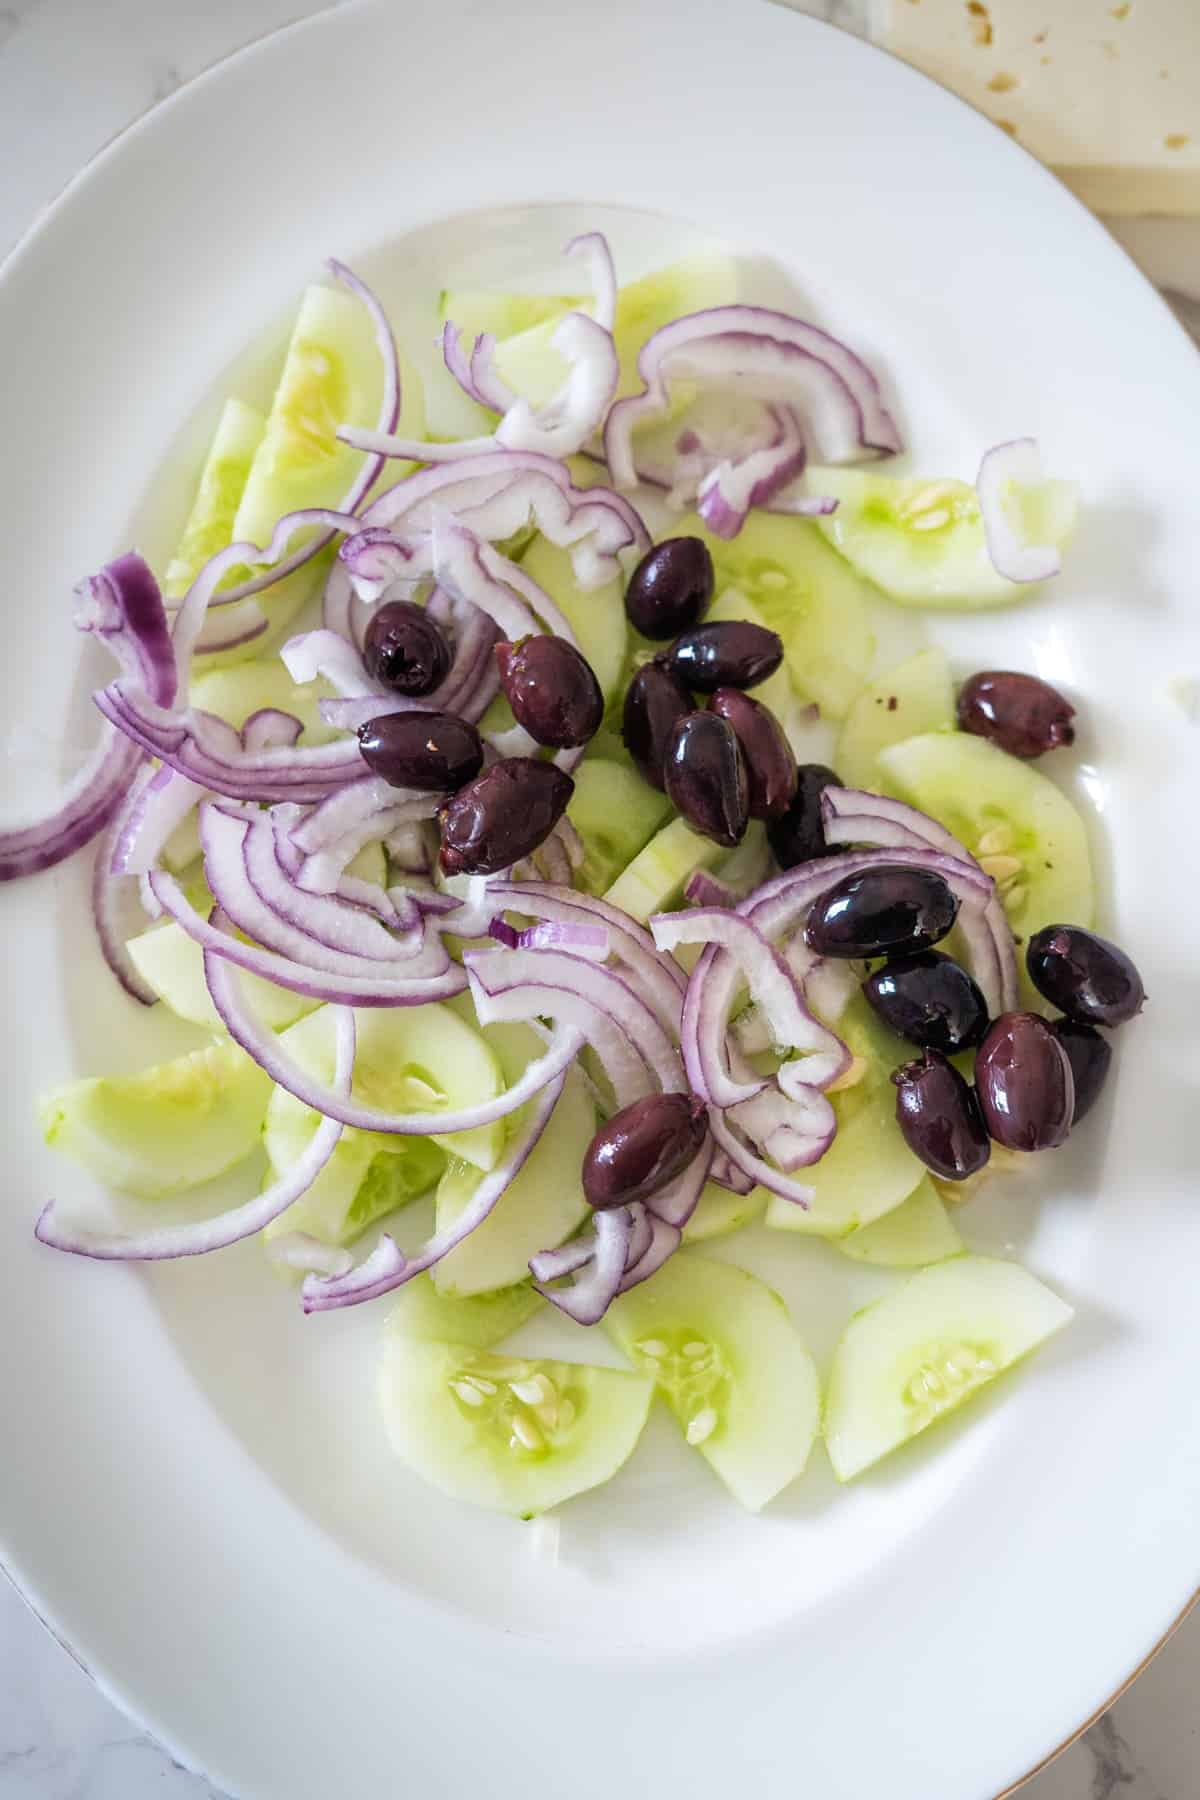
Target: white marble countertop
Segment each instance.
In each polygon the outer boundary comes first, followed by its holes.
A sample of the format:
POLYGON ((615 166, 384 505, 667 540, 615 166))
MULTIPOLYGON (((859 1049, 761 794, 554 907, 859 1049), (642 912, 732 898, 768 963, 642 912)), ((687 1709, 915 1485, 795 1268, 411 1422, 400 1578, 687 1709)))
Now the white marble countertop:
MULTIPOLYGON (((0 17, 0 255, 81 165, 129 121, 221 56, 293 19, 321 9, 313 0, 3 0, 0 17)), ((222 1800, 210 1783, 176 1765, 160 1747, 116 1710, 25 1607, 14 1588, 0 1579, 0 1800, 222 1800)), ((1194 1699, 1200 1686, 1200 1610, 1137 1683, 1082 1739, 1024 1789, 1032 1800, 1190 1800, 1200 1791, 1200 1723, 1194 1699)), ((1200 321, 1200 222, 1123 220, 1117 234, 1146 270, 1169 294, 1193 330, 1200 321)), ((867 0, 793 0, 797 5, 853 29, 861 23, 867 0)))

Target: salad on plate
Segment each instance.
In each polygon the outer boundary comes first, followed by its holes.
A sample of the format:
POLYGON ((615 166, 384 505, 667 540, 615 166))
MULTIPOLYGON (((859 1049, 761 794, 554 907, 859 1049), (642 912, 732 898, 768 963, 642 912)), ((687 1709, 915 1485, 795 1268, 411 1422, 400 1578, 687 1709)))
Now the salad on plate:
POLYGON ((1055 576, 1078 509, 1073 485, 1046 477, 1028 438, 987 449, 973 481, 887 471, 904 447, 885 388, 855 349, 803 318, 741 301, 731 259, 698 255, 620 287, 607 240, 592 232, 566 246, 578 292, 444 291, 440 356, 478 423, 451 439, 428 430, 422 386, 373 291, 340 262, 304 294, 268 413, 227 399, 173 557, 158 572, 131 549, 79 585, 76 624, 114 654, 119 673, 95 695, 104 736, 52 816, 0 832, 0 877, 28 877, 90 847, 96 938, 127 1003, 164 1007, 198 1028, 198 1048, 134 1074, 75 1079, 42 1099, 45 1140, 88 1167, 110 1200, 46 1200, 33 1229, 51 1250, 124 1263, 208 1254, 252 1237, 310 1315, 389 1298, 378 1361, 381 1420, 400 1459, 450 1495, 529 1518, 607 1480, 634 1452, 656 1394, 734 1498, 756 1512, 801 1474, 818 1437, 845 1482, 955 1409, 1068 1322, 1071 1306, 1017 1263, 967 1249, 955 1216, 984 1179, 1060 1147, 1096 1102, 1109 1071, 1112 1033, 1142 1009, 1142 982, 1127 954, 1092 930, 1093 880, 1084 820, 1047 768, 1074 736, 1074 705, 1040 677, 1006 668, 958 672, 936 643, 880 669, 874 631, 881 609, 981 609, 1019 602, 1055 576), (894 1288, 847 1320, 822 1390, 804 1327, 767 1283, 696 1246, 753 1224, 775 1231, 779 1259, 809 1255, 814 1238, 898 1274, 894 1288), (530 1356, 505 1344, 547 1307, 573 1322, 577 1356, 530 1356), (221 1211, 186 1196, 260 1156, 259 1193, 221 1211), (411 1244, 404 1209, 433 1196, 433 1232, 411 1244), (588 1355, 598 1327, 626 1366, 588 1355))

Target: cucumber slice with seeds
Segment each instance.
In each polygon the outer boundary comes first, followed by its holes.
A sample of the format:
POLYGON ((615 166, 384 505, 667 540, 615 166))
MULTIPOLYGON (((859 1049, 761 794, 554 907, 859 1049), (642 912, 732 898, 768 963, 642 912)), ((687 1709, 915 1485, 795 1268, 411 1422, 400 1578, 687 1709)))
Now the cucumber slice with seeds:
MULTIPOLYGON (((596 1108, 580 1072, 571 1069, 561 1096, 539 1141, 488 1217, 434 1266, 433 1281, 441 1295, 471 1296, 528 1279, 530 1258, 543 1248, 554 1248, 570 1236, 589 1211, 580 1182, 583 1158, 596 1129, 596 1108)), ((544 1052, 544 1043, 526 1025, 502 1024, 485 1028, 482 1034, 498 1058, 507 1086, 516 1083, 531 1060, 544 1052)), ((480 1171, 462 1158, 452 1156, 438 1186, 435 1221, 439 1231, 452 1225, 470 1201, 481 1178, 480 1171)), ((527 1108, 506 1120, 509 1138, 524 1127, 527 1108)))
POLYGON ((604 1320, 609 1332, 636 1367, 652 1375, 686 1435, 742 1505, 757 1512, 803 1471, 819 1424, 819 1388, 814 1364, 777 1293, 739 1268, 680 1251, 649 1280, 613 1302, 604 1320))
MULTIPOLYGON (((126 944, 135 967, 157 995, 179 1016, 200 1025, 223 1031, 224 1026, 210 998, 204 974, 203 951, 178 923, 172 920, 134 936, 126 944)), ((243 972, 241 977, 246 997, 260 1020, 274 1030, 281 1030, 314 1009, 317 1003, 251 973, 243 972)))
POLYGON ((955 729, 955 693, 946 652, 936 647, 922 651, 868 684, 858 696, 843 722, 835 751, 835 765, 846 786, 880 792, 881 777, 878 755, 893 744, 913 736, 955 729))
POLYGON ((1089 847, 1083 819, 1063 792, 1039 770, 972 734, 956 732, 921 735, 882 751, 878 762, 891 792, 940 821, 966 845, 995 879, 1017 941, 1026 940, 1046 923, 1065 921, 1087 926, 1093 917, 1094 897, 1089 847))
POLYGON ((838 1480, 849 1480, 965 1402, 973 1394, 1071 1320, 1073 1309, 1020 1266, 991 1258, 962 1255, 921 1272, 896 1291, 855 1315, 834 1352, 825 1406, 825 1438, 838 1480))
POLYGON ((171 599, 182 596, 205 563, 233 540, 233 525, 251 466, 268 426, 263 414, 232 397, 225 402, 199 480, 194 502, 175 552, 167 565, 162 591, 171 599))
POLYGON ((55 1089, 39 1100, 39 1115, 47 1145, 71 1155, 107 1185, 144 1199, 157 1199, 189 1189, 225 1172, 256 1150, 272 1087, 270 1080, 239 1047, 226 1040, 132 1075, 82 1079, 55 1089))
MULTIPOLYGON (((1018 602, 1037 590, 1033 584, 1013 582, 998 573, 989 557, 976 490, 971 485, 954 479, 898 479, 859 469, 814 467, 807 472, 812 491, 833 496, 840 502, 835 512, 817 521, 817 527, 849 563, 893 600, 906 606, 979 609, 1018 602)), ((1047 481, 1019 496, 1032 541, 1064 544, 1073 532, 1077 511, 1077 493, 1072 483, 1047 481)))
POLYGON ((647 844, 671 811, 670 800, 641 777, 630 763, 589 755, 574 771, 575 789, 566 811, 583 844, 585 861, 576 875, 576 884, 588 894, 603 895, 647 844))
POLYGON ((405 1335, 402 1319, 387 1330, 378 1393, 393 1450, 414 1472, 455 1498, 528 1519, 611 1478, 633 1452, 647 1418, 655 1384, 645 1376, 621 1370, 551 1360, 493 1354, 466 1344, 417 1342, 405 1335))
POLYGON ((873 1222, 834 1241, 838 1249, 851 1259, 891 1267, 923 1267, 963 1252, 963 1241, 932 1181, 926 1177, 900 1205, 873 1222))
POLYGON ((828 1095, 838 1120, 837 1134, 825 1155, 801 1176, 815 1191, 809 1210, 775 1196, 767 1203, 766 1224, 775 1229, 838 1239, 863 1227, 899 1206, 920 1183, 925 1170, 905 1142, 895 1118, 895 1090, 890 1071, 912 1058, 913 1049, 886 1029, 860 997, 853 998, 835 1027, 861 1066, 861 1077, 855 1084, 828 1095))

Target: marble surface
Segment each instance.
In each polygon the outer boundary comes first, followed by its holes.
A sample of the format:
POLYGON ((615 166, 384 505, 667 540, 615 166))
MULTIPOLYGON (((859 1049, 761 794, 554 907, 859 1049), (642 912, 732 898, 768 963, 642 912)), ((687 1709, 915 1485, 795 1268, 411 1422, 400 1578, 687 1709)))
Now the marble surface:
MULTIPOLYGON (((0 254, 7 250, 78 168, 128 122, 222 56, 285 23, 321 8, 304 0, 0 0, 0 254)), ((12 1586, 0 1579, 0 1800, 222 1800, 209 1781, 181 1767, 145 1733, 119 1713, 28 1610, 12 1586)), ((1032 1800, 1189 1800, 1200 1790, 1200 1723, 1194 1698, 1200 1685, 1200 1609, 1134 1687, 1072 1747, 1023 1790, 1032 1800)), ((1200 323, 1200 223, 1127 219, 1114 229, 1194 331, 1200 323)), ((800 0, 800 7, 850 29, 863 28, 868 0, 800 0)), ((953 1776, 947 1771, 947 1796, 930 1794, 930 1800, 951 1800, 953 1776)))

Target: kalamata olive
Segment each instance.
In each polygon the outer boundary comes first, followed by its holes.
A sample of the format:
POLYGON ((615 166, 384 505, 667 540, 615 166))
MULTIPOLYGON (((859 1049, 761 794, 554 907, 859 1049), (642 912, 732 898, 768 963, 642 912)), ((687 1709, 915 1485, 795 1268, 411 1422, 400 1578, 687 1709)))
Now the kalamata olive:
POLYGON ((933 871, 897 863, 845 877, 818 899, 811 909, 805 931, 806 942, 820 955, 847 958, 866 958, 928 949, 951 931, 959 905, 945 881, 933 871))
POLYGON ((1036 932, 1027 946, 1026 961, 1031 980, 1043 995, 1070 1018, 1093 1025, 1116 1026, 1134 1018, 1146 1001, 1142 980, 1132 960, 1115 944, 1079 926, 1051 924, 1036 932))
POLYGON ((749 789, 745 762, 735 731, 727 721, 710 712, 693 712, 678 721, 671 734, 664 759, 664 781, 667 794, 687 823, 697 832, 730 849, 742 841, 749 819, 749 789))
POLYGON ((579 650, 562 638, 549 635, 533 635, 514 645, 503 641, 495 647, 502 687, 518 723, 540 744, 557 748, 582 746, 597 732, 604 715, 604 698, 594 672, 579 650))
POLYGON ((1074 1115, 1074 1082, 1069 1055, 1046 1019, 1034 1013, 1018 1011, 1002 1014, 990 1025, 976 1055, 975 1085, 990 1137, 1010 1150, 1030 1152, 1053 1148, 1066 1140, 1074 1115))
POLYGON ((911 1151, 942 1180, 959 1181, 979 1172, 990 1159, 990 1142, 976 1093, 959 1073, 939 1052, 926 1048, 923 1059, 894 1070, 891 1078, 897 1087, 896 1120, 911 1151))
POLYGON ((672 1182, 694 1158, 703 1143, 708 1127, 705 1105, 690 1095, 658 1093, 643 1098, 622 1109, 597 1131, 585 1155, 581 1180, 587 1200, 598 1211, 642 1201, 672 1182))
POLYGON ((661 791, 665 787, 663 770, 667 746, 676 723, 693 709, 692 699, 682 681, 668 669, 650 662, 636 672, 627 690, 623 707, 622 740, 644 778, 661 791))
POLYGON ((893 959, 872 974, 863 984, 863 993, 878 1016, 898 1037, 949 1056, 980 1042, 989 1023, 986 1001, 972 977, 961 965, 943 953, 931 950, 893 959))
POLYGON ((630 622, 644 637, 663 642, 699 623, 713 595, 715 578, 711 554, 702 539, 688 536, 668 539, 651 548, 635 568, 625 593, 625 609, 630 622))
POLYGON ((390 689, 408 696, 421 696, 432 692, 445 678, 451 666, 452 654, 444 633, 423 607, 409 602, 386 602, 373 613, 363 640, 363 662, 370 676, 390 689))
POLYGON ((728 721, 737 735, 747 767, 750 817, 755 819, 776 820, 786 813, 795 792, 797 776, 796 760, 780 723, 771 710, 736 688, 719 688, 710 699, 709 710, 728 721))
POLYGON ((391 785, 430 791, 453 791, 472 779, 483 768, 483 743, 475 727, 451 713, 411 711, 383 715, 360 726, 358 733, 359 748, 369 767, 391 785))
POLYGON ((1072 1124, 1077 1124, 1091 1109, 1103 1088, 1112 1060, 1112 1047, 1100 1031, 1089 1025, 1065 1018, 1050 1021, 1051 1029, 1066 1053, 1071 1066, 1074 1083, 1074 1103, 1072 1124))
POLYGON ((656 660, 673 670, 690 689, 709 694, 724 686, 747 689, 763 681, 777 670, 783 658, 783 645, 779 634, 746 620, 717 621, 700 626, 680 636, 668 651, 660 653, 656 660))
POLYGON ((574 790, 574 781, 553 764, 528 758, 510 758, 497 763, 460 790, 438 811, 441 838, 440 865, 445 874, 493 873, 523 859, 542 844, 562 816, 574 790))
POLYGON ((1070 745, 1074 740, 1074 708, 1056 689, 1041 679, 1025 673, 1006 671, 982 671, 971 676, 960 690, 957 707, 959 728, 985 738, 1021 759, 1037 757, 1055 747, 1070 745))
POLYGON ((771 849, 781 868, 786 870, 806 861, 832 854, 842 847, 826 845, 821 808, 821 795, 826 787, 842 785, 835 771, 823 765, 806 764, 799 767, 794 795, 789 808, 781 818, 769 823, 767 834, 771 849))

